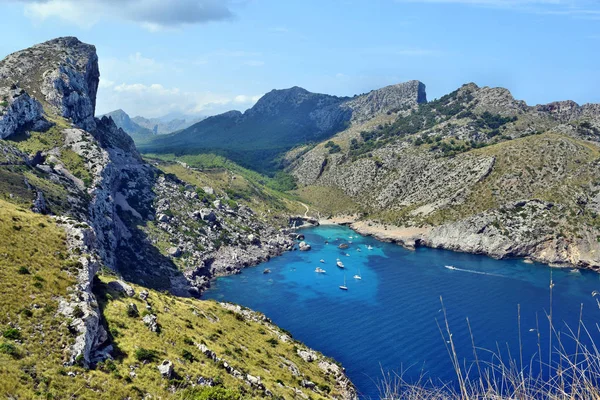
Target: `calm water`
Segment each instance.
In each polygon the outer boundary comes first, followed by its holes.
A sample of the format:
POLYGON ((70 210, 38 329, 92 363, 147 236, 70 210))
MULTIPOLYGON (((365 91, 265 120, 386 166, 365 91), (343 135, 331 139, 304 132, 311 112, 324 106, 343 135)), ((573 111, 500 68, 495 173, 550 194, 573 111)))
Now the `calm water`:
POLYGON ((517 305, 521 305, 522 332, 526 362, 537 352, 536 314, 539 319, 543 353, 546 360, 548 352, 548 325, 546 313, 549 309, 549 284, 551 270, 554 282, 553 307, 554 322, 563 321, 575 329, 578 320, 580 305, 584 303, 584 320, 587 326, 594 327, 600 313, 591 292, 600 289, 600 275, 590 272, 574 273, 537 264, 527 264, 519 260, 496 260, 481 256, 422 248, 412 251, 357 235, 347 227, 323 226, 302 231, 313 251, 288 253, 256 268, 245 269, 241 275, 218 279, 204 297, 238 303, 264 313, 280 326, 292 332, 295 338, 343 363, 349 376, 365 398, 378 398, 377 383, 381 377, 381 369, 404 373, 405 378, 416 379, 424 372, 428 378, 451 383, 455 378, 444 342, 435 320, 443 322, 440 301, 441 295, 447 310, 449 322, 460 357, 471 363, 473 357, 466 319, 470 321, 476 345, 489 349, 506 348, 507 342, 514 356, 518 354, 517 305), (347 266, 345 271, 335 267, 337 257, 347 266), (351 240, 350 248, 342 251, 336 246, 351 240), (343 291, 338 288, 345 276, 349 291, 343 291), (314 273, 316 266, 325 269, 327 274, 314 273), (461 270, 448 270, 444 265, 452 265, 461 270), (363 280, 352 279, 360 271, 363 280), (263 274, 264 268, 269 268, 273 273, 263 274))

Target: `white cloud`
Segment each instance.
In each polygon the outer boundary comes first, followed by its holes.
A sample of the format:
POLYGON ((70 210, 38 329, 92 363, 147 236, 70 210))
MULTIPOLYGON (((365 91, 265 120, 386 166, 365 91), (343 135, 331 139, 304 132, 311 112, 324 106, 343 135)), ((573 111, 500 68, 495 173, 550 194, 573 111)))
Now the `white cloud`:
POLYGON ((173 112, 178 112, 186 114, 195 114, 212 115, 227 111, 233 108, 242 110, 252 106, 262 96, 241 95, 229 95, 210 92, 186 91, 176 87, 166 87, 160 84, 122 83, 104 82, 100 87, 98 98, 97 114, 103 114, 121 108, 133 116, 140 115, 147 117, 158 117, 173 112))
POLYGON ((185 25, 197 24, 230 19, 234 17, 231 7, 232 0, 179 0, 175 1, 155 0, 4 0, 7 1, 24 3, 25 14, 29 17, 38 21, 43 21, 47 19, 56 18, 84 27, 89 27, 105 19, 119 18, 131 22, 137 23, 146 28, 153 31, 169 28, 175 28, 185 25))

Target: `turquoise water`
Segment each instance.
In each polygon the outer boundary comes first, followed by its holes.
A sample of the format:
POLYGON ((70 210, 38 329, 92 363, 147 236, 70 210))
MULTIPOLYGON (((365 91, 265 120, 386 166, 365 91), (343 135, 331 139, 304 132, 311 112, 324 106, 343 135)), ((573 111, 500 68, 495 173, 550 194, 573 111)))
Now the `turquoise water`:
MULTIPOLYGON (((238 303, 264 313, 280 326, 292 332, 295 338, 341 362, 364 398, 378 398, 378 385, 382 370, 400 372, 409 380, 416 380, 423 374, 434 381, 453 382, 456 378, 436 321, 443 323, 440 301, 442 295, 459 357, 469 363, 474 359, 466 319, 470 322, 476 345, 487 349, 510 348, 514 358, 518 353, 517 305, 521 304, 521 326, 525 363, 534 358, 534 370, 537 364, 537 347, 536 316, 539 321, 544 361, 548 357, 548 336, 549 286, 551 270, 555 285, 553 293, 553 318, 559 328, 565 330, 563 322, 576 329, 581 304, 584 304, 584 322, 598 334, 594 326, 600 314, 591 291, 600 290, 600 275, 592 272, 575 273, 538 264, 527 264, 520 260, 496 260, 482 256, 423 248, 411 251, 367 237, 361 237, 346 227, 324 226, 302 230, 313 250, 307 252, 293 251, 254 268, 245 269, 242 274, 218 279, 204 297, 238 303), (335 267, 337 257, 347 266, 345 270, 335 267), (336 246, 352 241, 348 250, 341 250, 336 246), (345 275, 348 291, 339 290, 345 275), (316 266, 325 269, 327 274, 314 273, 316 266), (360 271, 363 280, 352 279, 360 271), (453 265, 457 270, 446 269, 444 265, 453 265), (269 268, 273 273, 263 274, 264 268, 269 268)), ((480 357, 484 359, 490 355, 482 351, 480 357)))

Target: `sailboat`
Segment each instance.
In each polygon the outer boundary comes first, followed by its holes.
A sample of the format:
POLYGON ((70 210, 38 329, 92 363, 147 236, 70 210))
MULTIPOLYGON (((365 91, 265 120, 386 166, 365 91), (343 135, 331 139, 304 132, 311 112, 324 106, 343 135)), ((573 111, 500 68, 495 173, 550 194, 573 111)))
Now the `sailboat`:
POLYGON ((338 267, 343 269, 344 268, 344 264, 341 262, 339 258, 338 257, 336 264, 338 267))
POLYGON ((360 266, 358 269, 358 274, 354 275, 354 277, 353 278, 357 280, 362 280, 362 278, 360 272, 360 266))
POLYGON ((367 248, 369 250, 373 250, 373 247, 370 245, 368 245, 367 248))
POLYGON ((344 274, 344 284, 338 287, 342 290, 346 290, 347 292, 348 288, 346 285, 346 278, 344 274))

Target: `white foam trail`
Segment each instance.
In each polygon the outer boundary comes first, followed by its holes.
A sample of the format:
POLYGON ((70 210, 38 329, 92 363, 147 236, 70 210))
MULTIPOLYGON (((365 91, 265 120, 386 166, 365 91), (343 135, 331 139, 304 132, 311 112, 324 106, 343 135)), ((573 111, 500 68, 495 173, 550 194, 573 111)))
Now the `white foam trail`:
POLYGON ((463 269, 451 266, 445 266, 445 268, 455 271, 477 274, 491 276, 500 277, 504 278, 507 276, 497 274, 484 272, 471 270, 463 269))

